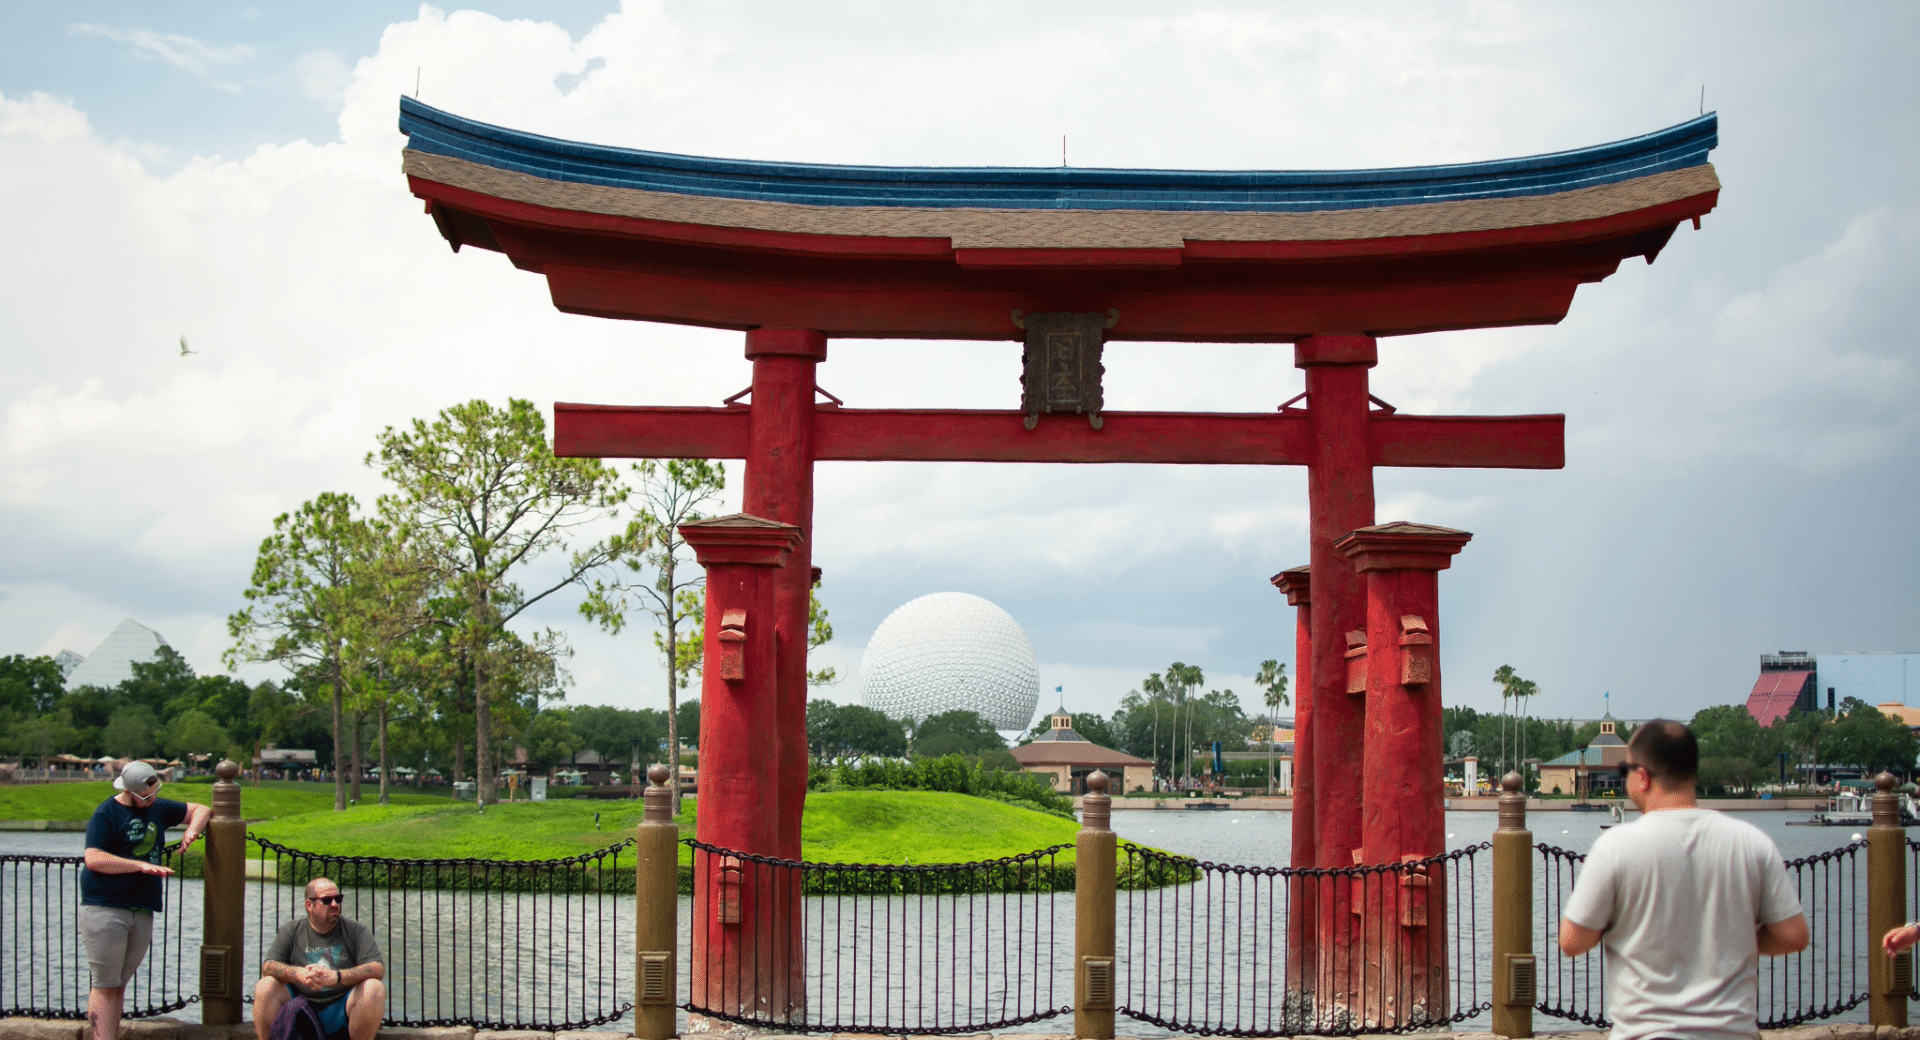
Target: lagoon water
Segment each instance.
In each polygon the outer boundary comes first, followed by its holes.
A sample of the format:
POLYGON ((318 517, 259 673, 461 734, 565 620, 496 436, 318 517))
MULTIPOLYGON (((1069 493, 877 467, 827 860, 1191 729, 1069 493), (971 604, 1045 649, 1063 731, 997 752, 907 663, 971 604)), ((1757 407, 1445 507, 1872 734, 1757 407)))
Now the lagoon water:
MULTIPOLYGON (((1116 810, 1112 825, 1122 839, 1215 863, 1259 867, 1287 866, 1290 855, 1291 813, 1283 811, 1202 811, 1168 810, 1116 810)), ((1850 843, 1857 832, 1847 828, 1791 827, 1787 821, 1806 819, 1804 812, 1769 811, 1738 814, 1767 833, 1789 859, 1821 853, 1850 843)), ((1528 821, 1535 841, 1577 852, 1587 852, 1609 818, 1605 813, 1535 812, 1528 821)), ((0 855, 79 855, 85 843, 82 833, 0 832, 0 855)), ((1458 849, 1488 840, 1498 822, 1497 812, 1451 811, 1447 813, 1448 848, 1458 849)), ((191 881, 179 887, 183 905, 168 915, 181 930, 182 949, 190 954, 199 942, 199 884, 191 881)), ((631 965, 631 899, 611 898, 605 904, 605 917, 618 919, 619 947, 613 956, 618 963, 631 965)), ((1069 947, 1072 933, 1072 897, 1068 894, 1040 899, 1069 947)), ((1489 949, 1488 892, 1482 892, 1471 934, 1483 961, 1489 949)), ((465 921, 477 911, 472 904, 432 902, 426 913, 447 922, 465 921)), ((479 912, 503 919, 532 897, 495 896, 479 912)), ((411 942, 403 957, 418 964, 439 963, 445 952, 411 942)), ((885 999, 902 1015, 918 1000, 907 994, 906 981, 885 999)), ((249 943, 253 944, 261 886, 249 885, 249 943)), ((686 935, 690 925, 690 900, 682 899, 682 981, 686 978, 686 935)), ((1137 1036, 1173 1035, 1138 1021, 1126 1023, 1122 1031, 1137 1036)), ((570 967, 580 978, 598 971, 589 951, 570 967)), ((1476 876, 1480 888, 1490 888, 1490 861, 1483 858, 1476 876)), ((1865 1021, 1864 1006, 1833 1019, 1837 1021, 1865 1021)), ((1071 994, 1071 979, 1048 979, 1060 992, 1071 994)), ((175 1016, 197 1021, 198 1005, 190 1005, 175 1016)), ((922 911, 913 898, 901 896, 902 910, 922 911)), ((977 986, 992 985, 984 969, 970 982, 977 986)), ((1483 1017, 1462 1024, 1461 1029, 1485 1028, 1483 1017)), ((850 938, 841 954, 853 957, 855 944, 850 938)), ((1483 966, 1480 971, 1482 992, 1490 989, 1483 966)), ((1541 1028, 1555 1028, 1555 1021, 1541 1016, 1541 1028)), ((630 1017, 611 1024, 611 1029, 630 1026, 630 1017)), ((859 941, 871 947, 874 937, 869 932, 859 941)), ((1551 942, 1551 936, 1536 935, 1536 943, 1551 942)), ((489 964, 483 974, 499 979, 489 964)), ((10 916, 23 908, 5 907, 10 916)), ((1045 1022, 1028 1028, 1051 1028, 1045 1022)), ((894 941, 912 940, 902 933, 894 941)), ((259 952, 248 949, 249 961, 259 952)))

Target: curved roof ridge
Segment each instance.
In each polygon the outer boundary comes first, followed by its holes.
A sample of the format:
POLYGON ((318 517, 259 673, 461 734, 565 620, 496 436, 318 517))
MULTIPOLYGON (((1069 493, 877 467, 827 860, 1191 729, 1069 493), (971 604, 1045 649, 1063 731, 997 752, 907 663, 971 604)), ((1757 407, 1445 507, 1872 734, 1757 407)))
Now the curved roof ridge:
POLYGON ((1349 170, 1176 170, 1057 167, 885 167, 712 158, 568 141, 478 122, 402 96, 399 126, 411 138, 408 148, 556 181, 700 196, 821 206, 1098 210, 1189 210, 1307 212, 1553 194, 1703 165, 1717 143, 1717 112, 1634 138, 1553 153, 1469 163, 1349 170))

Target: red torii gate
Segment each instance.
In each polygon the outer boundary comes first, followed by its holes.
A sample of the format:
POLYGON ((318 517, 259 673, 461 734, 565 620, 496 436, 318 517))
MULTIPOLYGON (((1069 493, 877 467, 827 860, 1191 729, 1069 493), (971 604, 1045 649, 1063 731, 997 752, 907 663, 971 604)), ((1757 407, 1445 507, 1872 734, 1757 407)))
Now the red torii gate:
MULTIPOLYGON (((1370 776, 1439 755, 1439 749, 1365 741, 1368 700, 1347 694, 1345 633, 1368 628, 1365 577, 1335 543, 1374 522, 1374 466, 1557 468, 1563 465, 1563 416, 1413 417, 1374 404, 1367 383, 1379 336, 1560 321, 1580 284, 1603 279, 1630 255, 1653 260, 1678 225, 1712 210, 1720 187, 1706 154, 1718 139, 1712 114, 1641 138, 1564 153, 1488 163, 1331 173, 849 167, 707 159, 557 141, 460 118, 402 98, 408 182, 451 245, 494 249, 547 280, 555 307, 573 313, 744 330, 752 370, 751 403, 708 408, 555 405, 555 453, 570 456, 731 458, 745 460, 744 513, 799 529, 773 574, 777 675, 770 701, 726 718, 771 720, 773 767, 715 785, 739 799, 701 807, 702 841, 797 860, 805 771, 805 637, 811 562, 813 465, 820 461, 941 461, 1307 465, 1310 476, 1311 657, 1299 667, 1293 844, 1295 866, 1338 867, 1440 853, 1440 848, 1364 848, 1356 750, 1364 747, 1370 776), (816 402, 815 370, 833 337, 1026 340, 1025 389, 1021 410, 873 410, 816 402), (1305 404, 1259 414, 1105 412, 1100 392, 1100 346, 1106 339, 1291 343, 1306 380, 1305 404), (771 842, 749 819, 771 807, 771 842)), ((702 742, 746 739, 720 718, 702 742)), ((703 705, 730 688, 709 668, 703 705)), ((1441 813, 1440 791, 1421 784, 1427 812, 1441 813)))

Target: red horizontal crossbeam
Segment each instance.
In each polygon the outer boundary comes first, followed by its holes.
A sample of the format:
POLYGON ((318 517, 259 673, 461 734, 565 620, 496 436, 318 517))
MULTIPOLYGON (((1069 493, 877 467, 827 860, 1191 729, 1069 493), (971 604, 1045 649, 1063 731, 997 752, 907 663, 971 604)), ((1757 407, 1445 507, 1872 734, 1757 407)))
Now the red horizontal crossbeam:
MULTIPOLYGON (((983 410, 851 409, 817 407, 814 422, 815 459, 821 461, 900 461, 1258 465, 1304 465, 1309 461, 1308 417, 1299 413, 1107 412, 1100 431, 1080 416, 1043 417, 1034 431, 1025 430, 1020 412, 983 410)), ((649 407, 556 403, 555 408, 555 454, 564 457, 641 458, 744 458, 748 449, 748 407, 649 407)), ((1406 416, 1375 413, 1370 427, 1373 462, 1376 466, 1553 469, 1564 467, 1564 416, 1406 416)))

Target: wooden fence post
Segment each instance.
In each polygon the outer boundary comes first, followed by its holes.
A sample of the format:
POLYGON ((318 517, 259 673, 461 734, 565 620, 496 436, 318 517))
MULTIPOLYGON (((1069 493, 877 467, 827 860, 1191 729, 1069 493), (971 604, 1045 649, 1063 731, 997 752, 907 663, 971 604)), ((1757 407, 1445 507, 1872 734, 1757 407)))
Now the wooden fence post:
POLYGON ((1113 1040, 1115 1029, 1116 865, 1116 838, 1110 827, 1111 798, 1106 792, 1111 779, 1101 770, 1088 775, 1081 807, 1082 825, 1075 842, 1076 918, 1075 941, 1075 1000, 1074 1035, 1081 1040, 1113 1040))
POLYGON ((1520 775, 1510 772, 1501 779, 1498 826, 1492 838, 1493 868, 1492 889, 1493 911, 1492 956, 1492 1032, 1503 1037, 1532 1038, 1537 971, 1532 942, 1532 835, 1527 828, 1525 796, 1520 775))
POLYGON ((203 942, 200 952, 199 988, 202 1022, 208 1025, 240 1024, 244 994, 245 848, 245 825, 241 812, 241 787, 235 780, 240 766, 224 759, 215 768, 218 779, 212 788, 212 816, 205 839, 203 877, 203 942))
POLYGON ((1901 824, 1900 799, 1892 790, 1897 780, 1886 771, 1873 778, 1876 788, 1871 807, 1872 818, 1868 836, 1868 876, 1869 896, 1867 942, 1869 963, 1869 1014, 1873 1026, 1907 1026, 1912 954, 1911 949, 1892 959, 1885 955, 1881 945, 1883 935, 1906 922, 1906 833, 1901 824))
POLYGON ((678 859, 678 829, 672 817, 672 791, 666 783, 677 779, 666 765, 656 764, 649 768, 643 820, 637 827, 635 886, 636 890, 634 1036, 642 1040, 668 1040, 676 1036, 678 859))

